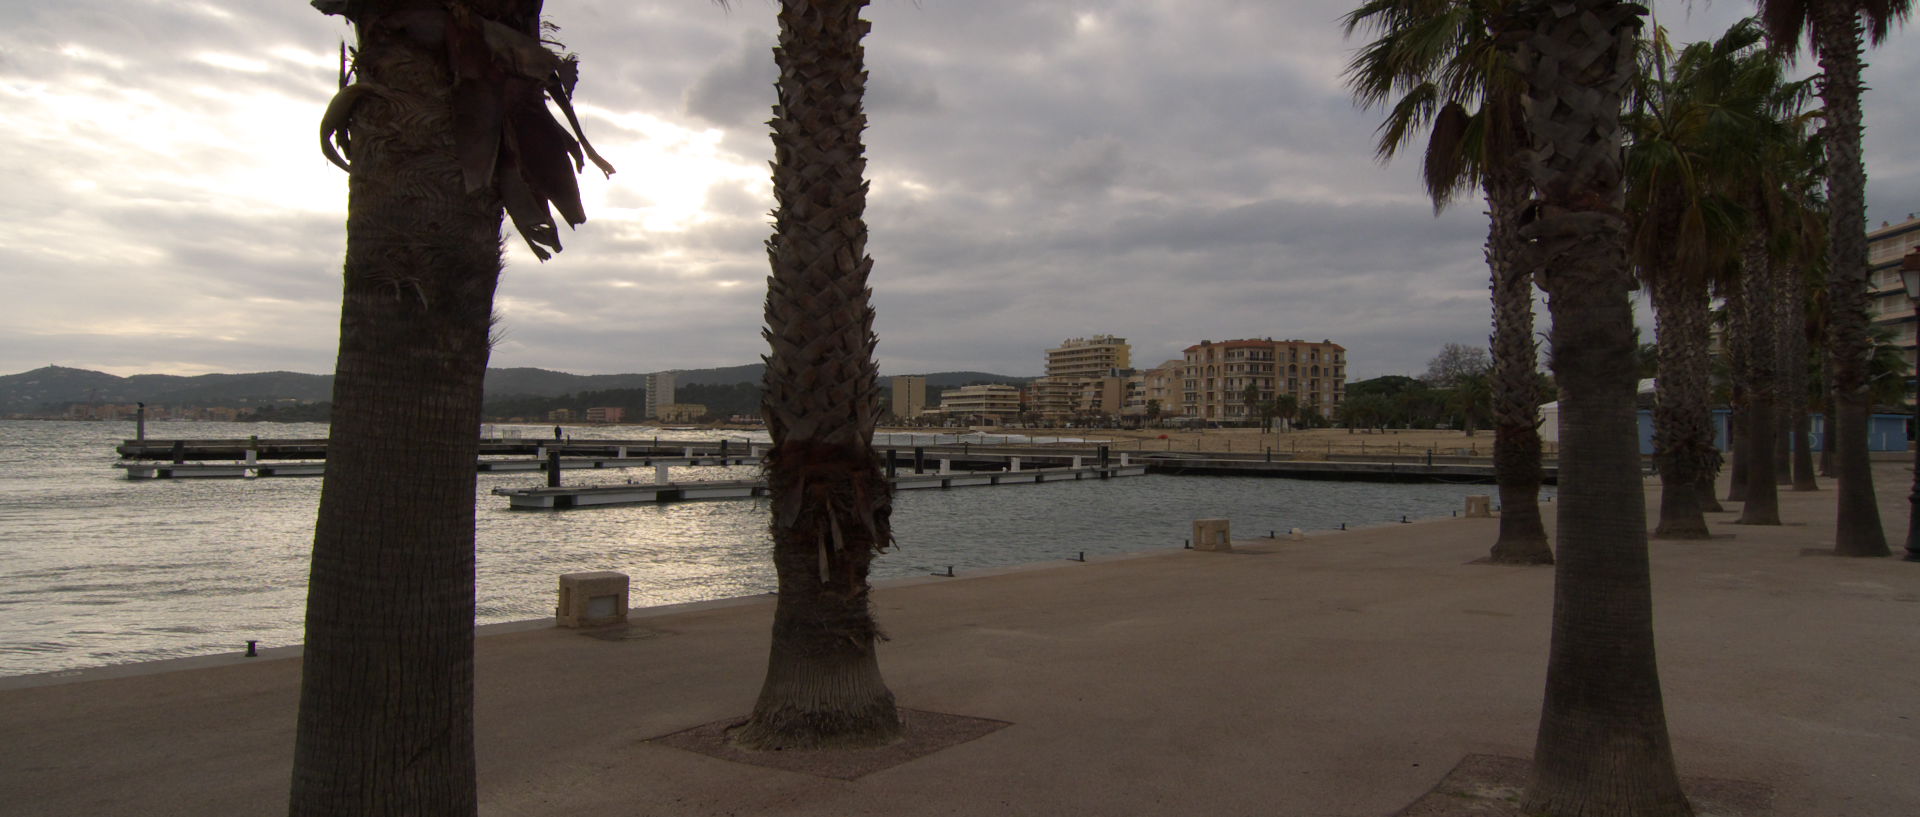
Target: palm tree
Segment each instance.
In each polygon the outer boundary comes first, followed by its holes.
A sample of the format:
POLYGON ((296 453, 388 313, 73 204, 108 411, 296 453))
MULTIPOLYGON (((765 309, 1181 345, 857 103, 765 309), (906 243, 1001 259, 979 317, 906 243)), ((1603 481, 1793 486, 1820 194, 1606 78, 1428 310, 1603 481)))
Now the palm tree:
POLYGON ((1821 94, 1826 121, 1821 134, 1826 151, 1830 226, 1828 243, 1831 386, 1835 399, 1834 433, 1827 436, 1834 451, 1838 508, 1834 554, 1845 556, 1884 556, 1890 553, 1875 501, 1867 443, 1870 410, 1866 367, 1869 354, 1864 190, 1866 178, 1862 154, 1862 41, 1878 44, 1911 13, 1912 0, 1755 0, 1775 43, 1796 47, 1805 32, 1822 71, 1821 94))
POLYGON ((868 278, 873 262, 866 251, 863 38, 869 26, 859 15, 867 0, 783 0, 779 13, 778 104, 773 117, 775 230, 767 245, 772 270, 765 312, 767 341, 764 410, 773 444, 767 462, 778 592, 767 673, 752 715, 730 734, 736 746, 768 750, 881 745, 904 733, 894 699, 879 670, 867 572, 873 557, 891 545, 891 488, 871 443, 879 400, 868 278))
POLYGON ((576 67, 539 43, 539 0, 471 2, 463 16, 409 2, 315 0, 321 12, 346 16, 357 28, 355 58, 322 122, 324 152, 350 172, 344 292, 328 461, 315 530, 290 801, 292 815, 474 814, 476 810, 473 726, 474 499, 483 374, 489 354, 493 294, 502 267, 500 229, 504 208, 539 255, 559 248, 549 202, 573 225, 584 220, 569 158, 593 154, 546 113, 549 96, 567 113, 576 67))
MULTIPOLYGON (((1704 538, 1709 535, 1704 516, 1719 460, 1708 409, 1709 367, 1705 354, 1710 280, 1714 271, 1725 267, 1740 240, 1761 235, 1751 226, 1761 205, 1773 205, 1765 184, 1777 178, 1759 158, 1779 153, 1781 144, 1797 144, 1797 135, 1785 122, 1804 96, 1804 84, 1784 82, 1781 60, 1762 48, 1763 32, 1755 19, 1738 21, 1717 41, 1691 44, 1674 59, 1662 32, 1656 32, 1649 75, 1640 82, 1628 123, 1633 135, 1628 155, 1629 205, 1634 217, 1634 254, 1641 277, 1652 291, 1661 359, 1655 418, 1655 445, 1662 477, 1661 513, 1655 535, 1665 538, 1704 538)), ((1737 318, 1763 313, 1767 319, 1735 321, 1749 331, 1741 337, 1741 349, 1771 344, 1775 321, 1771 287, 1752 279, 1738 290, 1761 299, 1757 308, 1735 300, 1737 318)), ((1746 397, 1771 388, 1764 380, 1744 383, 1746 397)), ((1772 366, 1745 366, 1742 370, 1752 377, 1772 371, 1772 366)), ((1748 413, 1770 414, 1765 401, 1754 401, 1748 413)))
POLYGON ((1274 400, 1274 415, 1282 421, 1287 429, 1291 430, 1293 420, 1299 415, 1301 407, 1297 396, 1288 394, 1281 394, 1274 400))
MULTIPOLYGON (((1704 515, 1713 477, 1719 464, 1708 400, 1707 327, 1710 271, 1725 259, 1737 215, 1712 184, 1741 152, 1720 140, 1727 135, 1741 141, 1746 112, 1736 109, 1724 116, 1722 101, 1699 80, 1718 72, 1712 57, 1729 58, 1734 50, 1703 43, 1691 44, 1676 61, 1662 30, 1657 30, 1628 114, 1623 119, 1632 137, 1626 159, 1633 256, 1641 281, 1650 292, 1656 324, 1658 385, 1654 410, 1654 448, 1663 487, 1656 538, 1703 539, 1710 535, 1704 515)), ((1739 33, 1758 43, 1757 27, 1736 28, 1729 36, 1739 33)))
POLYGON ((1518 80, 1497 46, 1493 24, 1512 6, 1512 0, 1368 0, 1343 19, 1347 36, 1363 25, 1380 34, 1351 61, 1345 74, 1358 102, 1369 108, 1382 106, 1397 95, 1379 132, 1377 154, 1390 159, 1423 125, 1432 127, 1423 168, 1423 180, 1438 213, 1457 195, 1477 185, 1485 195, 1491 219, 1486 247, 1493 307, 1493 400, 1496 432, 1494 460, 1502 513, 1489 561, 1513 564, 1550 564, 1553 558, 1539 511, 1538 494, 1542 479, 1535 349, 1532 322, 1532 274, 1518 259, 1523 245, 1517 230, 1531 191, 1518 154, 1527 142, 1520 111, 1518 80))
POLYGON ((1537 243, 1531 260, 1550 296, 1552 363, 1561 393, 1560 501, 1553 626, 1545 696, 1530 780, 1520 806, 1529 814, 1654 817, 1692 815, 1677 778, 1665 721, 1654 648, 1650 579, 1634 405, 1636 381, 1630 268, 1622 192, 1620 104, 1634 73, 1635 31, 1644 8, 1615 0, 1527 1, 1513 17, 1516 65, 1526 80, 1526 119, 1532 140, 1528 168, 1541 198, 1525 233, 1537 243))
POLYGON ((1482 373, 1475 373, 1462 376, 1456 379, 1449 395, 1451 406, 1461 416, 1465 436, 1474 437, 1477 423, 1487 414, 1493 395, 1489 375, 1482 373))

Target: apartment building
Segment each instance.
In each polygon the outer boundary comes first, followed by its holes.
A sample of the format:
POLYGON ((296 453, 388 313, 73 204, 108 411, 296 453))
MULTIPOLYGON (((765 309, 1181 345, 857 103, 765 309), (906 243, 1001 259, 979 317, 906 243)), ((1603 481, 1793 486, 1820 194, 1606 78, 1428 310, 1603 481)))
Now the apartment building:
POLYGON ((674 375, 668 371, 648 375, 646 379, 645 415, 646 419, 661 419, 667 417, 666 407, 675 404, 675 384, 674 375))
POLYGON ((909 421, 915 419, 927 408, 927 385, 925 376, 915 375, 900 375, 889 378, 891 393, 891 413, 898 421, 909 421))
POLYGON ((984 424, 999 424, 1015 419, 1020 412, 1021 390, 1012 386, 1000 384, 982 384, 945 389, 941 395, 941 412, 950 418, 962 422, 984 424))
POLYGON ((591 407, 585 410, 585 418, 586 422, 601 423, 621 423, 625 421, 625 407, 591 407))
POLYGON ((1258 412, 1250 412, 1244 396, 1250 385, 1255 389, 1258 401, 1274 400, 1283 395, 1293 395, 1303 411, 1309 409, 1330 416, 1345 396, 1346 377, 1344 347, 1326 340, 1315 342, 1266 338, 1220 341, 1205 340, 1184 350, 1184 374, 1180 405, 1185 416, 1216 422, 1252 422, 1258 420, 1258 412))
POLYGON ((1184 404, 1183 396, 1186 364, 1183 359, 1167 360, 1157 367, 1140 372, 1141 386, 1139 392, 1135 395, 1141 415, 1149 414, 1149 407, 1157 405, 1160 418, 1182 415, 1184 404))
POLYGON ((1061 345, 1046 352, 1046 375, 1032 382, 1030 389, 1031 410, 1045 421, 1067 420, 1078 414, 1093 412, 1108 414, 1119 414, 1125 398, 1107 399, 1103 386, 1089 393, 1089 384, 1108 378, 1123 377, 1131 366, 1131 349, 1126 339, 1110 335, 1095 335, 1087 337, 1066 339, 1061 345), (1082 401, 1091 396, 1100 397, 1103 408, 1095 408, 1082 401))
POLYGON ((1903 259, 1910 253, 1920 249, 1920 214, 1909 213, 1906 220, 1897 224, 1882 223, 1881 227, 1868 233, 1868 264, 1869 316, 1876 326, 1883 326, 1891 330, 1895 342, 1903 351, 1910 368, 1916 361, 1916 349, 1920 347, 1920 338, 1916 337, 1917 322, 1912 303, 1907 297, 1900 274, 1903 259))

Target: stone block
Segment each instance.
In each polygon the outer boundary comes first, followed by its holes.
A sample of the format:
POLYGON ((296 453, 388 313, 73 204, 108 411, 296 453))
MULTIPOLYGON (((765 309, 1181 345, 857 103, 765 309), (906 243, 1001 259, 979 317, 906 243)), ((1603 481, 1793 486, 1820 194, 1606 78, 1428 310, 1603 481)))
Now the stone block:
POLYGON ((1209 551, 1232 551, 1230 525, 1229 519, 1195 519, 1192 526, 1192 543, 1194 549, 1209 551))
POLYGON ((1469 518, 1491 518, 1491 499, 1489 495, 1467 495, 1465 502, 1465 516, 1469 518))
POLYGON ((556 611, 556 626, 575 628, 603 626, 624 623, 628 618, 630 579, 626 574, 613 571, 590 571, 562 574, 559 578, 558 604, 556 611))

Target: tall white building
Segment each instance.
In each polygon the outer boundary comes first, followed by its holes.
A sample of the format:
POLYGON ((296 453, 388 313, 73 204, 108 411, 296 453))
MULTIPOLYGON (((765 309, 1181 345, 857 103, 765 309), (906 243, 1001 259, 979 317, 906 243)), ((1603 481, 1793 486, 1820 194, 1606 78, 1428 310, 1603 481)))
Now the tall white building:
POLYGON ((659 419, 662 415, 662 408, 676 403, 674 375, 668 371, 648 375, 646 381, 646 394, 645 413, 647 419, 659 419))

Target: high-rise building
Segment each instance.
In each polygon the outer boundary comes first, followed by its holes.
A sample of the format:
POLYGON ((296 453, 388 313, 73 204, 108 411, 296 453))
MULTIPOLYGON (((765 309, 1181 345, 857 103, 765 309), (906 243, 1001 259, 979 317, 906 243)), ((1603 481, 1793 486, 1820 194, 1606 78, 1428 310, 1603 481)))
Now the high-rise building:
POLYGON ((1905 221, 1898 224, 1886 224, 1868 233, 1869 316, 1875 325, 1885 327, 1891 331, 1894 342, 1903 350, 1910 372, 1915 371, 1916 352, 1920 339, 1916 337, 1916 317, 1912 303, 1906 295, 1900 273, 1903 258, 1920 247, 1920 216, 1910 213, 1905 221))
POLYGON ((897 421, 910 421, 915 419, 927 408, 927 387, 925 375, 897 375, 890 378, 891 392, 891 412, 897 421))
POLYGON ((1207 340, 1185 349, 1185 374, 1180 405, 1183 415, 1216 422, 1257 422, 1259 413, 1250 410, 1246 398, 1249 386, 1254 390, 1256 404, 1286 395, 1293 395, 1302 411, 1310 409, 1329 416, 1344 399, 1346 382, 1344 348, 1330 341, 1276 340, 1269 338, 1215 342, 1207 340))
POLYGON ((646 394, 645 413, 647 419, 662 419, 664 407, 675 404, 675 376, 669 372, 661 372, 648 375, 646 379, 646 394))
POLYGON ((1031 410, 1047 421, 1060 421, 1082 412, 1118 414, 1121 408, 1117 401, 1098 409, 1082 401, 1089 396, 1088 385, 1103 378, 1125 377, 1124 371, 1130 369, 1130 346, 1124 338, 1108 335, 1095 335, 1087 337, 1066 339, 1059 347, 1047 350, 1046 376, 1033 381, 1030 391, 1032 398, 1031 410))

